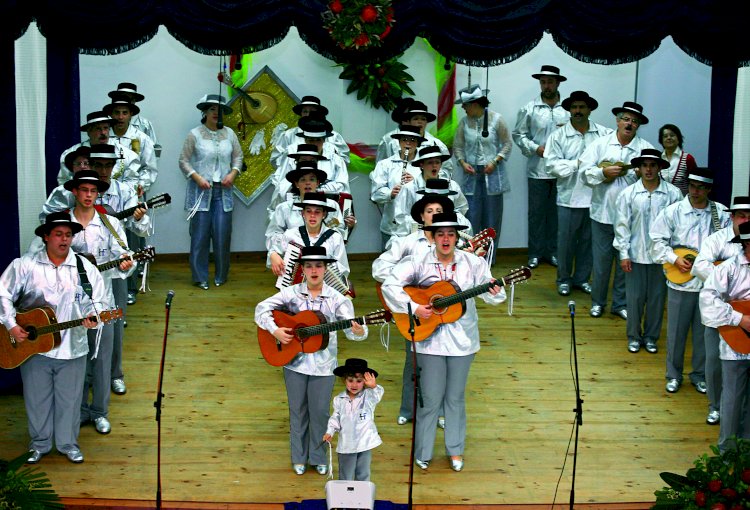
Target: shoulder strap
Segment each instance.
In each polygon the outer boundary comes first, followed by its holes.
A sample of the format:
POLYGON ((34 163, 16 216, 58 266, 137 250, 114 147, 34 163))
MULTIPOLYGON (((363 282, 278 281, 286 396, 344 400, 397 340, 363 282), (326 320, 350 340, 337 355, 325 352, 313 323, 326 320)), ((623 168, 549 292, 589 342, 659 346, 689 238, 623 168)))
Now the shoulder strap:
POLYGON ((97 212, 102 222, 112 235, 123 250, 129 251, 127 244, 125 244, 116 231, 109 220, 106 214, 102 213, 98 208, 97 212))
POLYGON ((710 207, 712 222, 712 232, 715 232, 721 229, 721 226, 716 205, 714 201, 709 202, 710 207))
POLYGON ((82 256, 78 254, 75 254, 76 262, 81 286, 88 297, 93 301, 92 292, 93 290, 82 261, 82 256))
POLYGON ((306 227, 307 226, 303 225, 297 228, 299 228, 300 235, 302 239, 304 246, 309 247, 310 245, 310 240, 306 230, 306 227))
POLYGON ((315 244, 315 246, 320 246, 329 238, 335 233, 335 229, 330 229, 325 230, 320 236, 318 240, 315 244))

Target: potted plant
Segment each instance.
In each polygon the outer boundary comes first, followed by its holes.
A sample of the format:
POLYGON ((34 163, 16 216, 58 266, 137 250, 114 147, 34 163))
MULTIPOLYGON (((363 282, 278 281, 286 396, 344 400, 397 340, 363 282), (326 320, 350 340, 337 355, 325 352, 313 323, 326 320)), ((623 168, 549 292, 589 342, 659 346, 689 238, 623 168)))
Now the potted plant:
POLYGON ((31 510, 54 509, 60 509, 64 508, 45 473, 40 472, 38 468, 24 466, 29 453, 25 453, 15 459, 8 461, 0 459, 0 508, 5 509, 31 510))

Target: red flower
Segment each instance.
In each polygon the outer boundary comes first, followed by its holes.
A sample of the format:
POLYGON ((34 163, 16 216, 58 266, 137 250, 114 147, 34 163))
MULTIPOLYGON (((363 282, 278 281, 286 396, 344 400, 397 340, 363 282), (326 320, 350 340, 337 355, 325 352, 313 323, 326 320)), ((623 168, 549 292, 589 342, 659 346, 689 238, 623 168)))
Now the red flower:
POLYGON ((381 40, 388 36, 391 30, 391 26, 389 25, 390 26, 386 26, 384 30, 379 36, 379 37, 381 40))
POLYGON ((737 497, 737 493, 735 489, 728 487, 721 489, 721 494, 728 499, 731 500, 735 499, 737 497))
POLYGON ((390 23, 391 22, 394 20, 394 12, 392 8, 393 7, 388 7, 387 11, 386 12, 386 21, 390 23))
POLYGON ((706 494, 702 491, 697 491, 695 494, 695 501, 698 506, 701 507, 705 506, 706 502, 706 494))
POLYGON ((376 8, 371 5, 366 5, 362 10, 360 16, 361 20, 366 23, 370 23, 375 21, 378 17, 378 12, 376 8))
POLYGON ((747 469, 744 469, 741 475, 742 481, 747 484, 750 484, 750 468, 745 468, 747 469))
POLYGON ((354 39, 354 43, 356 47, 360 47, 365 46, 369 44, 370 40, 367 34, 363 33, 361 33, 354 39))
POLYGON ((722 481, 720 480, 713 480, 709 481, 708 486, 709 491, 714 492, 718 492, 722 487, 722 481))
POLYGON ((726 510, 726 506, 722 503, 720 502, 716 502, 718 503, 714 503, 711 507, 711 510, 726 510))
POLYGON ((330 10, 335 14, 340 14, 343 10, 343 5, 341 1, 339 0, 333 0, 329 5, 330 10))

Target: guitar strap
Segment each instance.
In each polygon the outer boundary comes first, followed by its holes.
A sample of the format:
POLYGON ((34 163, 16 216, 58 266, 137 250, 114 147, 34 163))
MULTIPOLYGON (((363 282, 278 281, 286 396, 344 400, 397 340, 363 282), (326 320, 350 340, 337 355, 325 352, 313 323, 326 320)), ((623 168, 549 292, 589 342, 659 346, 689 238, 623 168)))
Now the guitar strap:
POLYGON ((103 213, 97 209, 97 213, 99 216, 102 222, 112 235, 123 250, 129 251, 127 244, 123 242, 123 241, 118 234, 107 217, 107 214, 103 213))
POLYGON ((76 262, 81 286, 88 297, 93 301, 92 294, 93 290, 82 262, 82 256, 78 254, 75 254, 76 262))
POLYGON ((714 201, 710 201, 709 206, 710 204, 710 209, 712 221, 712 233, 721 230, 721 226, 716 205, 714 201))
POLYGON ((315 246, 322 246, 323 243, 334 234, 335 230, 331 229, 325 230, 320 236, 313 246, 310 243, 310 239, 305 226, 300 226, 299 228, 301 239, 302 237, 303 242, 306 247, 315 246))

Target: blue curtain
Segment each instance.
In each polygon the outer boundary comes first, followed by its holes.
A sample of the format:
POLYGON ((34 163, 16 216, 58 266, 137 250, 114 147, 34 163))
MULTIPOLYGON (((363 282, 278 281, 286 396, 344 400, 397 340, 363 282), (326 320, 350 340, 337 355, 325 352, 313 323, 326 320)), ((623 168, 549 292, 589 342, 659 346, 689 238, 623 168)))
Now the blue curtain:
POLYGON ((712 70, 711 97, 711 120, 709 140, 708 167, 715 172, 715 177, 710 198, 730 207, 731 202, 733 175, 733 149, 734 113, 738 72, 735 67, 715 66, 712 70))

